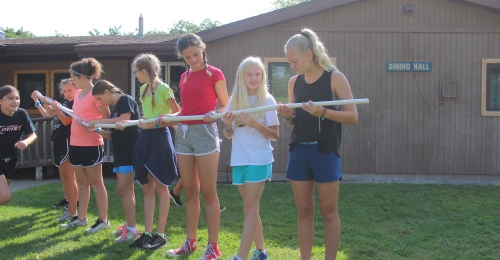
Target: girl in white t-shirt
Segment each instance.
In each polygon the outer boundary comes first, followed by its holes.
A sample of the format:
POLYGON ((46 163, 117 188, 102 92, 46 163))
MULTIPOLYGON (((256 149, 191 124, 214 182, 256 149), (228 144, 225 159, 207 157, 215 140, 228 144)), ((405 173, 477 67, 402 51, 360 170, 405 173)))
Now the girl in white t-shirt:
POLYGON ((276 110, 252 114, 242 113, 236 117, 231 111, 271 105, 275 105, 276 101, 268 91, 267 77, 263 63, 259 58, 250 56, 244 59, 238 67, 233 93, 226 107, 226 113, 223 118, 224 126, 224 134, 226 138, 232 139, 231 165, 233 169, 233 184, 237 186, 244 202, 244 223, 239 251, 232 259, 247 259, 253 242, 255 242, 256 249, 250 259, 267 259, 267 252, 264 248, 263 230, 259 212, 259 205, 266 181, 270 181, 272 174, 273 150, 270 141, 277 141, 279 137, 279 123, 276 110))

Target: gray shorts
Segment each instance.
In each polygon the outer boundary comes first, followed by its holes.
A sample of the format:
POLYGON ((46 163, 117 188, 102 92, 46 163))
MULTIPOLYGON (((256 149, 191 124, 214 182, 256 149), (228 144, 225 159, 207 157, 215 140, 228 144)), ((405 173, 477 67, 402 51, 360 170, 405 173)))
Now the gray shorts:
POLYGON ((190 124, 190 125, 179 123, 176 133, 176 138, 175 136, 176 144, 175 149, 177 154, 186 155, 191 155, 200 156, 210 154, 216 151, 220 151, 220 145, 218 131, 216 123, 215 122, 211 124, 190 124))

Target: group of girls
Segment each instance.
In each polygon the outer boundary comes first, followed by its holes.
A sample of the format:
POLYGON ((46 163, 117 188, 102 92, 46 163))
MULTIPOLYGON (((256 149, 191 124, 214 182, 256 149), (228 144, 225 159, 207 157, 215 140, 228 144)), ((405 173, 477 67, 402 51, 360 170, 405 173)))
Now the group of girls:
MULTIPOLYGON (((97 197, 99 220, 86 232, 93 232, 110 227, 107 218, 107 194, 101 179, 102 137, 110 139, 114 146, 115 171, 118 178, 117 188, 125 210, 126 222, 114 232, 118 242, 132 241, 130 247, 156 249, 166 244, 165 228, 169 209, 169 186, 179 173, 182 177, 186 208, 186 240, 179 248, 167 250, 167 256, 178 257, 197 251, 196 235, 200 213, 200 192, 204 199, 208 232, 208 242, 202 259, 219 259, 222 255, 218 245, 218 237, 220 222, 220 206, 217 194, 216 183, 220 147, 216 119, 210 117, 216 113, 223 113, 223 135, 232 141, 231 164, 233 168, 233 184, 237 186, 244 203, 244 222, 239 250, 231 259, 268 259, 268 253, 264 247, 263 227, 259 212, 259 205, 266 181, 271 180, 273 156, 271 142, 279 139, 279 126, 278 113, 293 128, 286 177, 290 179, 298 213, 297 224, 301 258, 310 260, 314 235, 314 185, 318 188, 325 235, 326 259, 335 259, 340 240, 340 219, 338 213, 339 182, 342 176, 339 152, 342 134, 341 124, 356 124, 358 119, 356 105, 320 107, 312 101, 327 101, 353 98, 347 79, 331 62, 324 46, 314 31, 304 29, 287 41, 284 51, 291 68, 298 72, 288 82, 288 103, 302 103, 301 109, 292 109, 280 103, 277 110, 252 114, 242 113, 236 116, 231 111, 276 104, 275 98, 268 92, 266 69, 258 57, 247 57, 239 65, 232 94, 229 99, 225 78, 221 70, 207 63, 206 46, 198 35, 190 33, 178 38, 176 54, 186 62, 186 71, 182 75, 179 85, 182 108, 178 106, 171 88, 159 80, 160 61, 153 54, 140 54, 132 63, 133 74, 141 82, 140 97, 144 119, 157 119, 152 123, 143 123, 140 119, 138 126, 124 128, 123 123, 140 118, 137 103, 108 81, 102 80, 93 85, 91 80, 100 76, 101 66, 94 58, 84 59, 71 65, 70 73, 77 90, 74 95, 73 112, 85 122, 72 119, 69 156, 78 184, 78 213, 72 205, 76 205, 73 183, 63 181, 64 193, 69 202, 68 214, 73 217, 64 227, 87 225, 86 212, 91 184, 97 197), (134 179, 141 183, 144 196, 145 231, 141 235, 136 228, 134 186, 134 179), (185 116, 204 115, 203 120, 174 122, 161 120, 165 116, 185 116), (159 215, 156 233, 152 233, 155 193, 159 196, 159 215), (117 126, 110 132, 93 127, 101 123, 111 123, 117 126), (249 258, 250 249, 255 242, 256 249, 249 258), (114 107, 110 114, 108 106, 114 107)), ((4 107, 2 89, 0 89, 2 116, 24 110, 4 107)), ((51 106, 63 125, 69 124, 69 119, 55 106, 51 106)), ((22 145, 15 146, 20 149, 35 139, 29 135, 22 145)), ((8 94, 15 98, 18 93, 8 94)), ((70 96, 65 95, 69 105, 70 96)), ((58 162, 62 169, 64 163, 58 162)))

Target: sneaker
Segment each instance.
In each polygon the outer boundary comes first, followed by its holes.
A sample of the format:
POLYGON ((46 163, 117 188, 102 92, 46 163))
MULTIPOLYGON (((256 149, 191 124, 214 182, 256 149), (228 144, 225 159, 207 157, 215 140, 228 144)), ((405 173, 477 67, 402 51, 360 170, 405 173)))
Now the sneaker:
POLYGON ((95 233, 101 230, 105 229, 109 229, 110 227, 109 221, 105 222, 104 222, 99 218, 98 218, 95 223, 91 227, 86 230, 86 233, 95 233))
POLYGON ((248 259, 251 260, 267 260, 268 258, 268 254, 266 250, 264 250, 256 249, 255 251, 254 249, 252 256, 248 259))
POLYGON ((167 256, 169 256, 176 257, 176 258, 186 254, 189 254, 195 251, 197 248, 196 242, 192 243, 191 243, 189 239, 186 239, 185 243, 180 247, 176 249, 171 249, 166 252, 167 256))
POLYGON ((220 208, 220 210, 221 212, 226 210, 226 207, 221 205, 220 208))
POLYGON ((117 230, 113 231, 112 234, 116 237, 120 237, 122 234, 124 230, 125 229, 126 229, 125 225, 120 225, 122 226, 119 226, 117 230))
POLYGON ((73 219, 76 215, 73 215, 66 210, 60 217, 55 219, 57 221, 68 221, 73 219))
POLYGON ((164 238, 161 236, 157 234, 154 234, 152 237, 151 241, 143 246, 144 249, 153 250, 155 250, 165 245, 166 245, 166 238, 164 238))
POLYGON ((143 246, 147 244, 152 240, 152 236, 148 234, 144 233, 141 236, 128 246, 131 248, 143 248, 143 246))
POLYGON ((170 197, 174 203, 175 205, 179 206, 183 206, 183 204, 181 200, 180 199, 180 195, 175 195, 173 191, 173 189, 169 191, 170 197))
POLYGON ((140 236, 138 232, 138 231, 133 232, 128 229, 124 228, 126 229, 123 229, 120 236, 114 240, 114 242, 119 243, 129 242, 137 240, 140 236))
POLYGON ((199 260, 208 260, 219 259, 222 255, 222 254, 218 248, 216 249, 214 248, 212 244, 208 244, 204 254, 203 257, 198 259, 199 260))
POLYGON ((56 204, 53 205, 53 208, 64 207, 62 206, 66 206, 70 203, 65 199, 62 199, 61 201, 56 204))
POLYGON ((79 216, 74 216, 69 222, 65 224, 61 224, 60 227, 63 228, 73 228, 79 226, 87 226, 88 224, 87 218, 83 219, 85 220, 81 220, 77 217, 79 216))

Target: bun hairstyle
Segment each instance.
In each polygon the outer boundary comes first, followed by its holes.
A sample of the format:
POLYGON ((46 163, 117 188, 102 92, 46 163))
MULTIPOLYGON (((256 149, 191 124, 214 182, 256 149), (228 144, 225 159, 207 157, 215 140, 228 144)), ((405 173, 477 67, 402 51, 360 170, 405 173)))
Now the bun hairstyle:
MULTIPOLYGON (((189 33, 180 37, 177 42, 176 53, 176 54, 179 59, 183 58, 182 55, 182 51, 192 46, 199 47, 203 50, 202 54, 203 56, 203 60, 205 68, 205 71, 208 76, 211 76, 212 74, 208 69, 207 58, 206 49, 206 45, 201 39, 199 36, 193 33, 189 33)), ((184 81, 185 83, 188 79, 190 67, 185 61, 186 65, 186 78, 185 76, 184 81)))
POLYGON ((300 33, 293 36, 287 41, 284 47, 285 52, 291 48, 294 47, 298 49, 302 52, 305 52, 309 50, 313 53, 313 59, 316 64, 320 67, 327 71, 338 70, 335 66, 331 61, 323 42, 321 42, 319 38, 315 32, 309 29, 303 28, 300 33))
POLYGON ((148 74, 150 78, 150 81, 139 99, 144 99, 146 93, 149 87, 151 87, 152 99, 152 106, 155 107, 155 101, 154 96, 153 85, 156 81, 160 81, 159 79, 161 75, 161 65, 160 61, 154 54, 148 53, 143 53, 135 57, 132 63, 132 67, 140 70, 144 69, 148 74))
POLYGON ((100 80, 95 83, 93 88, 92 91, 92 95, 100 95, 104 94, 105 90, 107 90, 112 94, 119 94, 123 95, 124 93, 121 89, 115 86, 110 82, 106 80, 100 80))
POLYGON ((79 77, 84 77, 90 79, 99 79, 101 75, 103 72, 102 67, 103 67, 101 63, 99 63, 96 59, 92 58, 83 58, 82 60, 75 62, 70 65, 70 72, 79 77))

